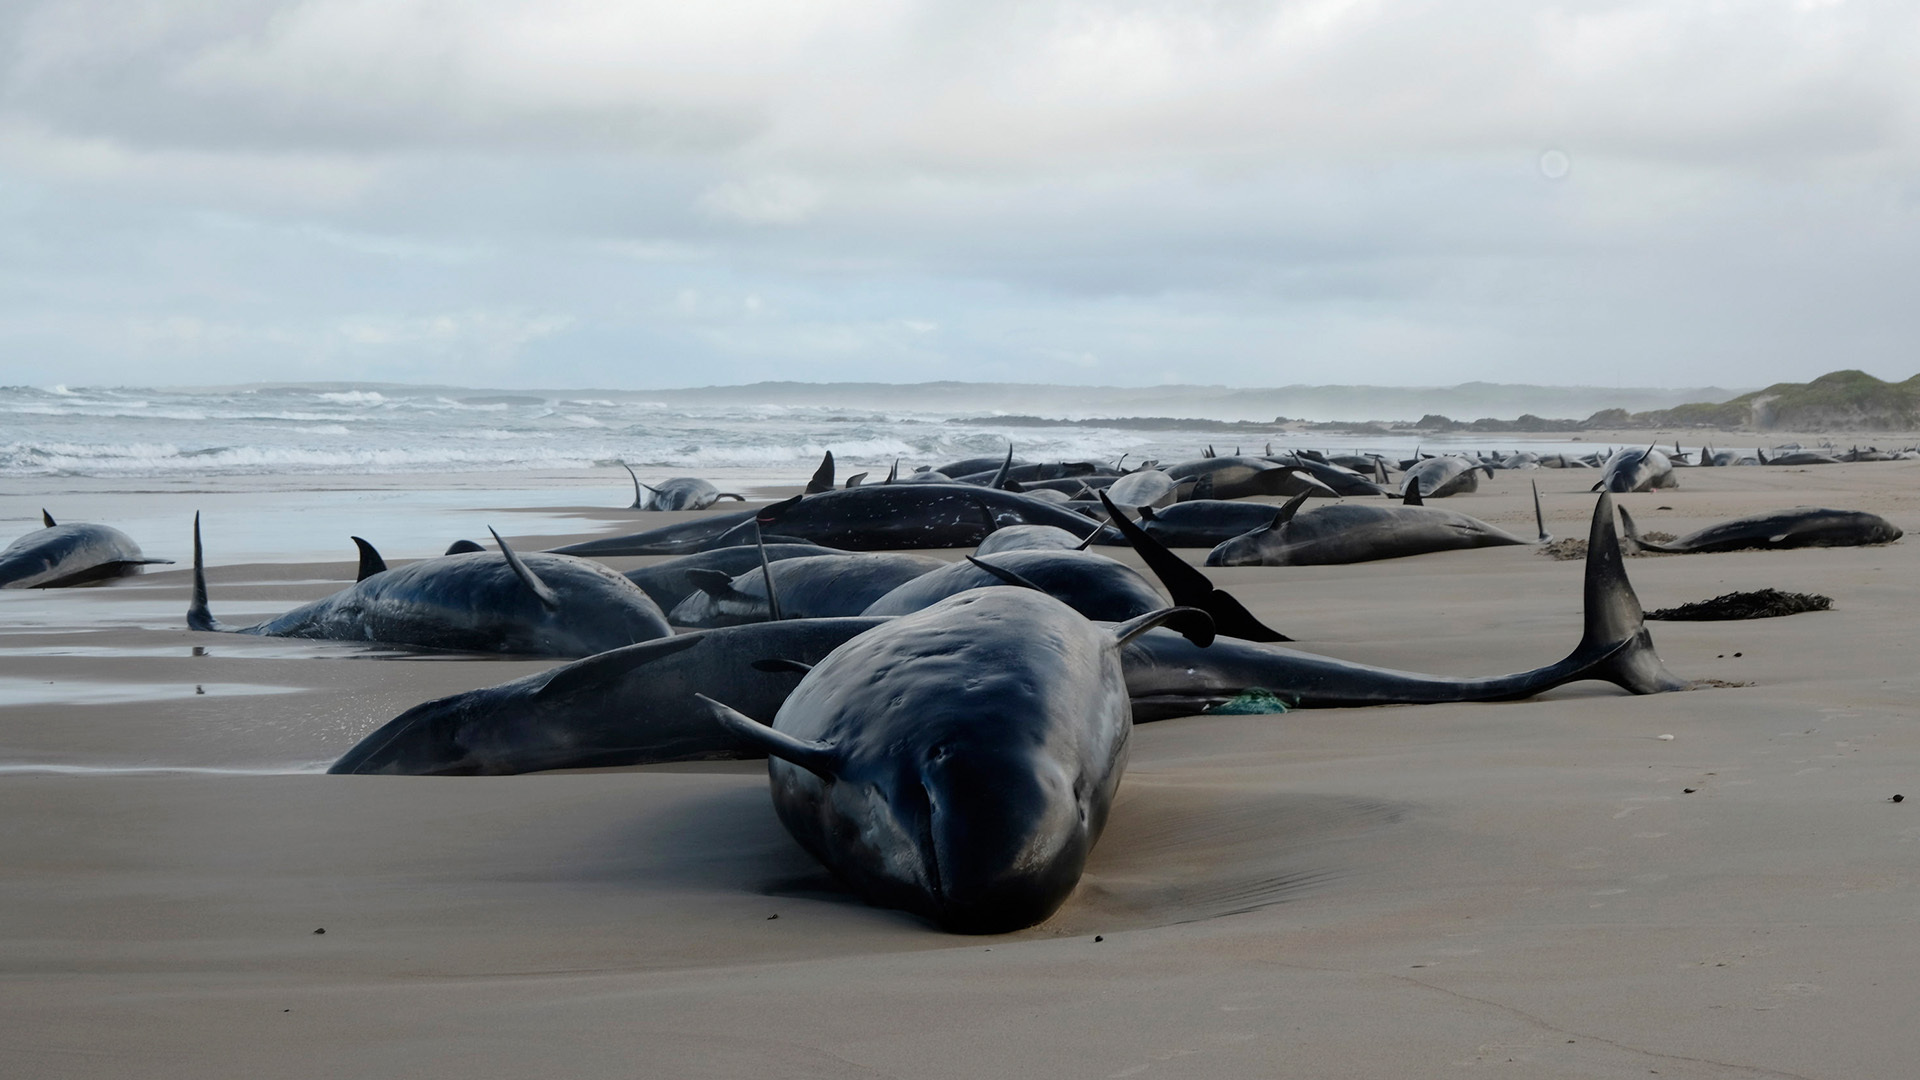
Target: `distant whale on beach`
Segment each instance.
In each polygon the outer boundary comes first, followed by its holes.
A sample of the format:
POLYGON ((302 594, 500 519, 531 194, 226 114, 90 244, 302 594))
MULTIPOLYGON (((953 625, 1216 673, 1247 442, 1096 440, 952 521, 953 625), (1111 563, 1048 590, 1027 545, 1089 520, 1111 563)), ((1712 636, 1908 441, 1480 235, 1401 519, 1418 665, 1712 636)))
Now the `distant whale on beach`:
POLYGON ((521 556, 494 534, 501 551, 445 555, 389 570, 362 540, 361 578, 346 589, 254 626, 237 628, 221 625, 209 611, 198 514, 194 524, 194 576, 188 622, 190 629, 278 637, 374 642, 436 649, 566 657, 583 656, 672 634, 662 611, 638 585, 601 564, 571 557, 537 553, 521 556))
POLYGON ((145 565, 170 564, 172 560, 146 558, 136 542, 121 530, 98 524, 59 524, 43 509, 44 528, 21 536, 0 553, 0 588, 60 588, 139 572, 145 565))

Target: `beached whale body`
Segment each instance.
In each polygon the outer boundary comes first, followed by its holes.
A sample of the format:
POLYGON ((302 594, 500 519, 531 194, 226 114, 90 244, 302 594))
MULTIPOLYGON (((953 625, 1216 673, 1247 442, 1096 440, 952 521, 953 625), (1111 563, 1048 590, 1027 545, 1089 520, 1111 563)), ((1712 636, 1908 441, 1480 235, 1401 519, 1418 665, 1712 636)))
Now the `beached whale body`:
POLYGON ((757 521, 768 532, 851 551, 908 550, 975 547, 998 527, 1017 524, 1048 524, 1085 538, 1098 526, 1074 511, 1009 491, 958 483, 870 485, 795 497, 760 509, 757 521))
MULTIPOLYGON (((765 755, 764 743, 736 739, 710 727, 694 692, 723 694, 750 717, 770 721, 798 680, 779 665, 753 666, 775 657, 810 665, 858 635, 890 620, 868 617, 765 623, 696 633, 616 650, 533 676, 424 703, 393 719, 340 759, 331 771, 421 774, 496 773, 765 755)), ((1603 679, 1640 694, 1683 688, 1655 654, 1621 559, 1609 498, 1601 499, 1608 516, 1591 530, 1585 585, 1585 634, 1570 657, 1541 669, 1490 678, 1462 678, 1405 672, 1222 637, 1204 651, 1174 636, 1149 632, 1121 651, 1129 694, 1137 723, 1203 713, 1256 691, 1294 707, 1332 707, 1513 699, 1581 679, 1603 679)))
POLYGON ((137 544, 126 533, 103 524, 58 524, 43 510, 44 529, 21 536, 0 553, 0 588, 58 588, 137 573, 146 565, 168 563, 172 560, 145 558, 137 544))
POLYGON ((1527 540, 1465 514, 1422 505, 1340 503, 1299 512, 1300 498, 1279 509, 1269 524, 1223 542, 1208 553, 1207 566, 1337 565, 1472 548, 1531 544, 1548 540, 1542 525, 1540 541, 1527 540))
POLYGON ((1638 602, 1625 571, 1611 497, 1603 492, 1592 516, 1584 581, 1584 634, 1575 650, 1559 662, 1524 672, 1492 677, 1447 677, 1399 671, 1222 637, 1209 649, 1198 649, 1174 636, 1149 632, 1123 651, 1129 689, 1140 722, 1202 712, 1259 689, 1295 708, 1508 700, 1529 697, 1569 682, 1592 679, 1611 682, 1638 695, 1686 688, 1689 684, 1669 674, 1655 651, 1638 602))
POLYGON ((1678 484, 1671 461, 1663 452, 1650 447, 1645 449, 1631 448, 1616 451, 1603 466, 1603 475, 1591 490, 1618 493, 1642 492, 1656 489, 1677 488, 1678 484))
POLYGON ((902 584, 877 599, 861 613, 869 615, 902 615, 924 609, 949 597, 972 589, 1002 585, 1031 585, 1093 620, 1124 621, 1168 606, 1146 577, 1127 565, 1098 554, 1074 550, 1017 550, 945 565, 902 584))
MULTIPOLYGON (((1122 642, 1167 618, 1205 619, 1175 608, 1108 632, 1050 597, 1027 589, 995 588, 967 592, 875 628, 835 650, 807 673, 767 727, 716 701, 715 714, 734 734, 759 742, 769 757, 770 786, 777 815, 802 847, 873 905, 913 910, 954 933, 998 933, 1028 927, 1049 917, 1073 890, 1104 824, 1125 765, 1133 720, 1119 654, 1122 642)), ((1210 640, 1210 630, 1194 627, 1199 640, 1210 640)))
POLYGON ((764 569, 755 566, 730 577, 712 571, 691 574, 698 588, 670 611, 669 622, 680 627, 711 628, 772 619, 808 619, 862 615, 870 604, 907 582, 950 565, 942 559, 902 552, 835 553, 825 557, 772 562, 764 569), (768 575, 773 587, 769 596, 768 575))
POLYGON ((672 634, 661 609, 636 584, 601 564, 571 557, 536 553, 521 557, 501 541, 501 551, 441 556, 370 574, 339 592, 248 628, 221 626, 208 609, 199 522, 196 514, 194 584, 187 622, 192 629, 264 636, 375 642, 435 649, 565 657, 580 657, 672 634))
POLYGON ((1479 472, 1486 472, 1490 479, 1492 471, 1489 466, 1455 455, 1422 459, 1411 464, 1402 479, 1400 491, 1403 498, 1411 492, 1416 499, 1448 497, 1457 494, 1474 492, 1478 489, 1479 472))
POLYGON ((842 554, 834 549, 808 544, 769 543, 762 545, 736 545, 673 558, 645 567, 624 571, 623 575, 641 587, 665 611, 671 612, 675 606, 699 589, 690 571, 717 571, 734 577, 760 567, 763 557, 768 562, 842 554))
POLYGON ((684 634, 619 648, 502 684, 443 697, 414 706, 368 735, 330 767, 329 772, 416 775, 505 775, 552 769, 610 767, 712 759, 764 757, 759 743, 737 738, 713 722, 710 708, 693 696, 699 691, 724 695, 739 711, 768 724, 801 678, 791 666, 753 666, 772 657, 812 665, 852 638, 884 622, 870 617, 767 622, 684 634))
POLYGON ((1666 553, 1707 553, 1759 548, 1793 548, 1827 546, 1858 546, 1890 543, 1902 537, 1904 531, 1880 516, 1865 512, 1806 507, 1747 516, 1712 525, 1668 543, 1643 540, 1624 506, 1619 512, 1627 535, 1626 548, 1666 553))
POLYGON ((699 510, 707 508, 722 498, 744 502, 744 497, 738 494, 721 492, 710 482, 703 479, 687 477, 672 478, 655 485, 648 485, 638 480, 631 467, 627 467, 635 487, 635 499, 631 509, 665 511, 699 510))

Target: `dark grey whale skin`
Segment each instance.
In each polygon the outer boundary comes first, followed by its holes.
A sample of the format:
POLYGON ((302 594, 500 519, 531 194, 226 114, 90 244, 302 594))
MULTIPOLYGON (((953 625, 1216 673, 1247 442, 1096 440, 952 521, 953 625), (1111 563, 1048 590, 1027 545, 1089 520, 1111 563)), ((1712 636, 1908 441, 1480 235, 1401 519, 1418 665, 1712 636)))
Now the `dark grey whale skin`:
POLYGON ((1276 519, 1267 526, 1225 541, 1208 553, 1207 566, 1277 565, 1334 565, 1403 557, 1439 551, 1535 543, 1464 514, 1434 507, 1371 503, 1365 504, 1339 503, 1304 511, 1283 522, 1276 519))
MULTIPOLYGON (((1089 619, 1121 622, 1169 606, 1146 578, 1124 563, 1083 550, 1008 550, 987 556, 983 561, 1017 575, 1089 619)), ((864 609, 866 615, 903 615, 926 608, 949 597, 972 589, 1008 584, 1003 578, 971 562, 951 563, 899 585, 864 609)))
POLYGON ((1642 448, 1630 448, 1617 451, 1604 462, 1602 476, 1593 486, 1592 491, 1604 490, 1613 493, 1629 493, 1678 487, 1671 460, 1655 447, 1642 448))
MULTIPOLYGON (((737 576, 760 566, 761 554, 758 545, 735 545, 682 556, 650 566, 624 571, 623 575, 641 587, 663 610, 668 612, 698 589, 688 571, 709 570, 737 576)), ((766 558, 769 563, 791 559, 843 554, 835 549, 809 544, 770 543, 765 545, 766 558)))
POLYGON ((1017 524, 1048 524, 1084 538, 1097 528, 1096 523, 1066 508, 1008 491, 955 483, 868 485, 797 497, 760 509, 757 521, 768 532, 850 551, 911 550, 950 548, 974 548, 998 527, 1017 524))
POLYGON ((1619 512, 1626 534, 1626 549, 1676 554, 1723 552, 1758 548, 1776 549, 1827 546, 1863 546, 1891 543, 1901 538, 1903 531, 1883 517, 1868 512, 1806 507, 1746 516, 1712 525, 1667 543, 1642 540, 1628 511, 1623 506, 1619 512))
POLYGON ((795 670, 756 670, 755 661, 778 659, 813 664, 856 635, 881 624, 881 619, 852 618, 763 623, 690 633, 608 651, 531 676, 422 703, 379 727, 335 762, 328 772, 415 775, 505 775, 553 769, 626 766, 678 761, 761 757, 764 751, 715 724, 709 709, 692 695, 700 691, 726 695, 737 709, 768 724, 801 677, 795 670))
MULTIPOLYGON (((753 719, 770 721, 798 680, 792 674, 755 669, 755 661, 785 659, 810 664, 887 618, 867 617, 767 623, 700 632, 619 649, 532 676, 423 703, 386 724, 339 760, 330 771, 428 775, 492 774, 764 755, 764 745, 739 740, 713 725, 691 694, 722 694, 753 719)), ((1151 631, 1125 646, 1120 653, 1136 723, 1198 714, 1258 687, 1302 708, 1514 699, 1585 678, 1611 681, 1638 695, 1685 687, 1660 664, 1625 572, 1611 518, 1611 499, 1601 499, 1608 513, 1604 535, 1598 525, 1591 531, 1585 582, 1584 637, 1569 658, 1543 668, 1494 678, 1458 678, 1397 671, 1224 637, 1202 650, 1176 636, 1151 631)))
POLYGON ((1120 639, 1169 614, 1161 612, 1117 633, 1095 625, 1053 598, 1026 588, 991 588, 965 592, 857 636, 811 669, 780 708, 770 729, 717 702, 715 715, 734 732, 760 740, 767 751, 771 794, 778 817, 801 846, 871 904, 913 911, 952 933, 1003 933, 1034 925, 1051 915, 1074 889, 1104 824, 1125 765, 1133 720, 1120 660, 1120 639))
POLYGON ((1293 707, 1332 707, 1521 699, 1573 681, 1596 679, 1612 682, 1638 695, 1686 688, 1689 684, 1670 674, 1654 650, 1639 603, 1626 574, 1610 496, 1602 493, 1592 520, 1584 579, 1584 630, 1582 640, 1566 658, 1544 667, 1508 675, 1474 678, 1423 675, 1338 660, 1279 647, 1222 638, 1205 651, 1165 634, 1148 632, 1123 650, 1129 689, 1140 721, 1202 712, 1256 688, 1269 691, 1293 707))
POLYGON ((1449 455, 1420 460, 1408 468, 1398 489, 1403 498, 1417 484, 1420 499, 1437 498, 1477 491, 1480 472, 1492 473, 1488 466, 1459 456, 1449 455))
MULTIPOLYGON (((781 561, 769 564, 781 619, 807 619, 861 615, 869 605, 910 580, 950 565, 942 559, 905 552, 833 552, 831 557, 781 561)), ((721 593, 695 591, 669 612, 669 622, 681 627, 708 628, 764 621, 772 617, 766 577, 756 566, 734 576, 721 593)))
POLYGON ((561 657, 581 657, 672 634, 662 611, 638 586, 602 564, 566 556, 535 553, 519 556, 547 590, 544 598, 526 585, 502 553, 484 552, 439 556, 373 574, 334 594, 248 628, 226 627, 213 618, 208 608, 198 518, 195 522, 194 594, 187 619, 191 629, 263 636, 372 642, 432 649, 561 657))
MULTIPOLYGON (((1272 504, 1231 500, 1201 499, 1181 502, 1162 508, 1141 511, 1140 528, 1166 547, 1212 548, 1227 540, 1272 523, 1281 508, 1272 504)), ((1110 527, 1102 530, 1095 542, 1102 545, 1122 545, 1128 542, 1119 531, 1110 527)))
POLYGON ((139 572, 146 565, 172 562, 168 560, 146 558, 136 542, 124 532, 106 525, 77 523, 61 525, 43 513, 46 527, 19 537, 0 553, 0 588, 60 588, 139 572))

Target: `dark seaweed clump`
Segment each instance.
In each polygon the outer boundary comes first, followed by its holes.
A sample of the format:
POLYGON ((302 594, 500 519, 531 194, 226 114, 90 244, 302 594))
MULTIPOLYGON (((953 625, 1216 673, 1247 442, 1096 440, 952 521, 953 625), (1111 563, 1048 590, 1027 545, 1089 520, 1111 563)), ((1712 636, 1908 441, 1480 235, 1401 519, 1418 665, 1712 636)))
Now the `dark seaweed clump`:
POLYGON ((1825 595, 1785 592, 1769 588, 1753 591, 1728 593, 1708 600, 1647 612, 1645 618, 1651 620, 1684 621, 1706 621, 1767 618, 1790 615, 1803 612, 1829 610, 1833 600, 1825 595))

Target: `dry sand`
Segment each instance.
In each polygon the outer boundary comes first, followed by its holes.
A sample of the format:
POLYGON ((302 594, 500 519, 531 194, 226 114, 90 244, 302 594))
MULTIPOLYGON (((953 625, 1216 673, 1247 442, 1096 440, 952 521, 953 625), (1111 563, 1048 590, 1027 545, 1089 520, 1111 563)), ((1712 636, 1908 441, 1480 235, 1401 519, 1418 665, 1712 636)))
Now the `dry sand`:
MULTIPOLYGON (((1905 1077, 1920 1044, 1909 1018, 1920 989, 1920 730, 1913 713, 1920 563, 1913 540, 1890 547, 1635 559, 1628 571, 1650 609, 1762 585, 1834 596, 1834 611, 1749 623, 1654 624, 1656 646, 1677 675, 1745 685, 1639 698, 1587 683, 1523 703, 1358 709, 1177 720, 1139 727, 1119 802, 1080 889, 1052 922, 1009 937, 959 938, 844 895, 783 834, 757 762, 461 780, 323 776, 312 772, 390 716, 424 699, 538 670, 538 662, 413 658, 350 646, 216 637, 182 630, 188 576, 179 568, 89 590, 0 594, 0 1069, 6 1077, 1256 1077, 1905 1077)), ((1580 566, 1510 547, 1347 567, 1225 570, 1215 579, 1311 650, 1414 670, 1483 675, 1543 664, 1570 650, 1579 634, 1580 566)), ((1739 514, 1802 503, 1864 509, 1920 528, 1920 462, 1685 471, 1681 490, 1622 497, 1643 528, 1679 533, 1739 514)), ((327 593, 352 575, 344 550, 337 562, 218 566, 212 606, 235 622, 327 593)), ((1540 481, 1554 533, 1583 536, 1594 472, 1509 473, 1447 505, 1523 531, 1531 523, 1526 481, 1540 481)))

